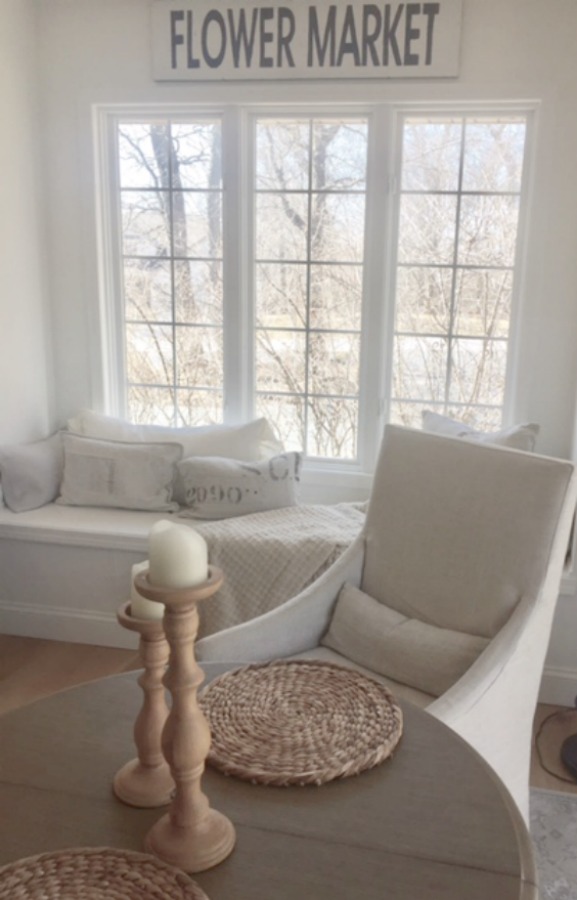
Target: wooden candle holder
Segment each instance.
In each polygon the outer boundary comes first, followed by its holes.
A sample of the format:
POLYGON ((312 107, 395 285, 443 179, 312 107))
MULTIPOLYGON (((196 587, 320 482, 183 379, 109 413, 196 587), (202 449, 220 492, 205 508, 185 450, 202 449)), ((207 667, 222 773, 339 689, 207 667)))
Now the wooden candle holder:
POLYGON ((169 646, 165 636, 162 620, 136 618, 131 615, 131 603, 122 604, 117 613, 117 618, 122 626, 140 634, 140 654, 143 666, 143 672, 138 680, 144 695, 143 704, 134 725, 134 738, 138 756, 124 765, 117 773, 113 781, 113 790, 117 797, 128 805, 147 808, 167 805, 171 800, 175 786, 169 767, 162 752, 161 735, 169 713, 163 680, 169 658, 169 646))
POLYGON ((197 702, 197 689, 205 677, 194 656, 194 645, 199 623, 197 603, 212 596, 222 584, 223 576, 219 569, 209 566, 208 580, 189 589, 152 586, 147 571, 139 572, 135 577, 134 584, 139 593, 146 598, 165 604, 164 629, 170 648, 170 660, 164 683, 172 695, 172 706, 162 733, 162 748, 175 782, 175 791, 169 812, 154 824, 145 841, 146 850, 189 873, 199 872, 217 865, 231 853, 236 839, 234 826, 226 816, 210 807, 209 801, 201 789, 201 779, 210 746, 210 727, 197 702))

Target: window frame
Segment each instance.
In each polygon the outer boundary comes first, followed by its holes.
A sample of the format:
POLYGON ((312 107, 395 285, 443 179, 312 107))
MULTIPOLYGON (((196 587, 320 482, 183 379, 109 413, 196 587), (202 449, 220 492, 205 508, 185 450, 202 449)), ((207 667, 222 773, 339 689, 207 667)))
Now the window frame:
POLYGON ((125 417, 123 306, 118 169, 116 161, 116 127, 122 121, 141 121, 148 117, 219 117, 222 121, 224 222, 223 233, 223 266, 224 394, 223 423, 234 424, 254 417, 254 355, 250 350, 253 344, 255 313, 253 302, 254 148, 255 121, 268 116, 364 116, 368 121, 367 184, 372 186, 366 193, 364 262, 359 385, 358 455, 355 461, 307 458, 303 473, 303 484, 368 490, 391 400, 397 254, 396 238, 399 222, 403 127, 404 118, 419 115, 523 115, 526 120, 525 160, 519 212, 502 422, 510 425, 514 414, 518 373, 521 302, 527 239, 527 210, 530 204, 537 110, 537 102, 362 102, 331 103, 240 103, 96 104, 93 109, 100 332, 99 385, 103 413, 125 417))

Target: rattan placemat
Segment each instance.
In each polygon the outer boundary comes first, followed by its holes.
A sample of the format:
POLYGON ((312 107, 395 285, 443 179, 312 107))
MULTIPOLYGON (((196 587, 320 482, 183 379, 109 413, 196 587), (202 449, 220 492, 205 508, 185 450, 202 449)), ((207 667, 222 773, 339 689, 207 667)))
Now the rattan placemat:
POLYGON ((45 853, 15 861, 0 868, 0 900, 208 900, 207 896, 188 875, 148 854, 111 848, 75 848, 45 853))
POLYGON ((383 685, 355 670, 325 662, 298 660, 251 665, 227 673, 213 680, 201 693, 200 702, 211 728, 212 742, 207 762, 224 773, 254 782, 281 786, 315 784, 357 774, 382 762, 391 755, 402 734, 402 713, 393 696, 383 685))

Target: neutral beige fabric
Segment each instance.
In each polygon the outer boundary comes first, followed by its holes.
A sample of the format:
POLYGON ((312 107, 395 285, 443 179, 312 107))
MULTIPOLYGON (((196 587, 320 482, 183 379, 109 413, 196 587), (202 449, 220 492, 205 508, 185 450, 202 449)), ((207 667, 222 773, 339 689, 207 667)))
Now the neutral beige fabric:
POLYGON ((25 512, 42 506, 53 501, 58 494, 63 471, 63 451, 61 434, 58 432, 45 439, 37 442, 0 446, 0 474, 3 497, 6 506, 15 512, 25 512))
POLYGON ((404 616, 372 598, 352 585, 346 584, 340 592, 328 631, 321 640, 321 644, 364 666, 373 671, 437 697, 450 688, 466 672, 489 643, 488 639, 430 625, 404 616))
POLYGON ((283 451, 284 447, 276 437, 268 420, 263 417, 236 426, 218 425, 173 428, 153 425, 139 425, 117 418, 98 414, 90 410, 81 410, 78 415, 68 421, 68 428, 70 432, 94 438, 117 441, 154 443, 159 442, 179 443, 183 449, 183 457, 195 456, 220 456, 244 460, 253 460, 267 458, 283 451))
POLYGON ((290 452, 262 461, 248 462, 218 457, 192 457, 182 460, 177 467, 182 488, 182 499, 185 509, 179 514, 183 517, 202 519, 223 519, 296 505, 298 494, 298 487, 301 457, 299 453, 290 452))
POLYGON ((172 489, 177 463, 183 454, 179 444, 155 443, 126 443, 91 439, 69 434, 63 434, 64 470, 58 503, 67 505, 96 506, 140 510, 175 511, 179 505, 172 501, 172 489))
POLYGON ((422 425, 424 430, 448 436, 458 437, 475 442, 493 444, 529 452, 534 450, 540 427, 537 423, 526 423, 510 426, 497 431, 489 432, 476 430, 465 423, 440 414, 430 410, 423 410, 422 415, 422 425))
POLYGON ((367 516, 365 568, 361 587, 371 596, 406 616, 445 628, 492 638, 505 623, 522 596, 538 596, 564 498, 571 463, 421 432, 418 438, 403 429, 388 428, 383 439, 378 467, 378 490, 373 492, 367 516))

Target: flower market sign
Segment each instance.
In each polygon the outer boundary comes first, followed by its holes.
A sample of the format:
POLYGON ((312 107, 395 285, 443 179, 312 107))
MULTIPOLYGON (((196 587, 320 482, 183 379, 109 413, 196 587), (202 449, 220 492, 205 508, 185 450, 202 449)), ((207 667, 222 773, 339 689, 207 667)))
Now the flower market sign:
POLYGON ((156 0, 152 6, 153 75, 156 80, 280 79, 445 77, 458 75, 462 0, 441 0, 419 3, 332 3, 321 0, 311 4, 299 0, 262 4, 238 0, 178 3, 171 0, 156 0))

